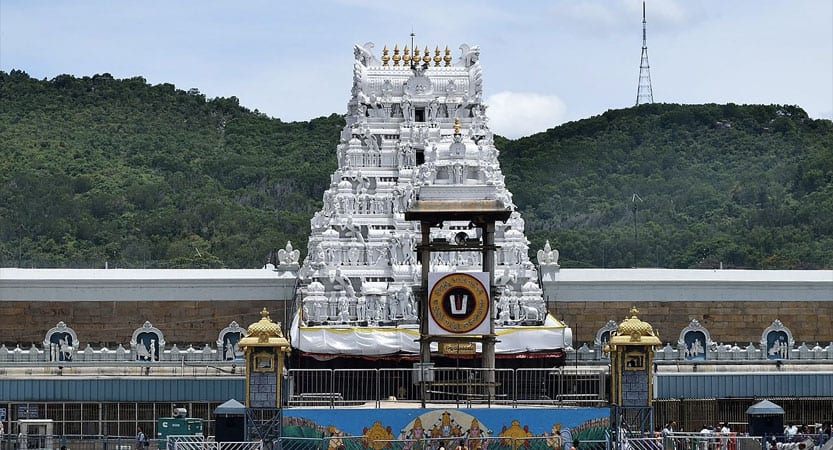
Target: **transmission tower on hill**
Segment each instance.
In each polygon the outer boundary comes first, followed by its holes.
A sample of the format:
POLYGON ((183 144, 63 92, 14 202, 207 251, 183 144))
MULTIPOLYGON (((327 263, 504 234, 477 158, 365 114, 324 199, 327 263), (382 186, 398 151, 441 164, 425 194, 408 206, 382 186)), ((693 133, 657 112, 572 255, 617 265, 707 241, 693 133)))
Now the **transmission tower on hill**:
POLYGON ((639 79, 638 90, 636 102, 637 106, 641 104, 649 103, 653 103, 653 99, 648 57, 647 49, 646 30, 645 7, 645 3, 643 0, 643 39, 641 57, 639 79))

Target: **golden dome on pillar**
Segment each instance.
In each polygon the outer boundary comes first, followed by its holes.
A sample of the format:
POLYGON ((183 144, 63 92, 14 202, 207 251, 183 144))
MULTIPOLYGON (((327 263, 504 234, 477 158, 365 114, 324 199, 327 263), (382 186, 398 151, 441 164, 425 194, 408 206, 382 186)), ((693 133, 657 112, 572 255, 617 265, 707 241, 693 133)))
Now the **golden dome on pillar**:
POLYGON ((246 336, 239 342, 241 349, 248 346, 261 347, 289 347, 289 342, 283 335, 279 324, 274 322, 270 319, 269 312, 264 308, 261 312, 261 319, 248 327, 246 336))
POLYGON ((610 345, 641 345, 646 346, 661 345, 661 342, 650 323, 645 322, 638 318, 638 311, 635 307, 631 309, 631 317, 624 320, 619 324, 610 341, 610 345))

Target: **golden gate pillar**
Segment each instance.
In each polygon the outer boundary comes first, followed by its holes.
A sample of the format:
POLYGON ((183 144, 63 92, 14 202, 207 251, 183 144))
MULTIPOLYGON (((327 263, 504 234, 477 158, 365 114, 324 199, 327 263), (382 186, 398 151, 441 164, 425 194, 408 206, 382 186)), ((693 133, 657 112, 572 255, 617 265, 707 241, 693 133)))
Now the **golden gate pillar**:
POLYGON ((653 428, 652 402, 653 398, 653 364, 655 347, 661 345, 661 341, 650 324, 637 318, 638 311, 634 306, 631 310, 631 317, 624 320, 619 324, 617 330, 613 333, 605 351, 610 354, 611 366, 611 426, 614 430, 615 442, 621 443, 626 432, 650 432, 653 428))
POLYGON ((279 324, 272 321, 269 316, 269 312, 264 308, 261 314, 261 320, 249 326, 245 337, 239 341, 239 346, 244 352, 246 364, 246 408, 281 408, 283 371, 285 366, 285 357, 290 353, 290 345, 288 341, 283 335, 279 324))

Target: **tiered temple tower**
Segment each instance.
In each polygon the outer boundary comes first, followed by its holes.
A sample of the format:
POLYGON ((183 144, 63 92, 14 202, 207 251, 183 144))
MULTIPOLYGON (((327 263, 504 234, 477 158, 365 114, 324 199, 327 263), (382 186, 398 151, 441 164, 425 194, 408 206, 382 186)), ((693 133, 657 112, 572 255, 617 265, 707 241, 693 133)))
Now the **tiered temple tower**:
MULTIPOLYGON (((448 47, 384 47, 380 60, 372 53, 373 43, 354 47, 353 83, 345 126, 336 150, 338 166, 323 197, 323 208, 313 216, 307 256, 299 273, 296 316, 290 331, 292 346, 307 354, 377 356, 419 354, 418 303, 422 264, 430 264, 432 272, 481 271, 482 255, 479 251, 434 253, 431 261, 418 261, 416 249, 420 242, 420 223, 404 220, 404 213, 416 199, 496 199, 512 210, 509 220, 496 225, 495 286, 494 317, 498 338, 497 355, 534 352, 558 357, 571 342, 571 330, 548 314, 536 268, 529 259, 523 221, 504 182, 486 113, 478 46, 461 45, 462 54, 455 62, 448 47)), ((469 223, 447 222, 431 231, 432 242, 462 243, 479 239, 479 229, 469 223)))

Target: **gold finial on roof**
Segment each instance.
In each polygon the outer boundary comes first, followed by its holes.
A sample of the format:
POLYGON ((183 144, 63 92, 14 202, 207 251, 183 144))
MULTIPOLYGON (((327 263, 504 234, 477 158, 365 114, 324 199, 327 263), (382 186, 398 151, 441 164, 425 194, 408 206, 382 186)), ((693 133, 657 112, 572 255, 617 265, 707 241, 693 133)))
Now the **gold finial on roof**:
POLYGON ((451 52, 448 46, 446 46, 445 51, 445 55, 443 58, 446 67, 449 67, 452 60, 451 52))
POLYGON ((620 323, 616 332, 614 333, 617 338, 616 340, 625 339, 631 342, 659 342, 657 334, 649 323, 645 322, 638 318, 638 310, 635 306, 630 309, 631 316, 626 318, 620 323))
POLYGON ((421 51, 418 46, 414 46, 413 53, 413 61, 416 65, 420 62, 421 58, 420 53, 421 55, 421 51))
POLYGON ((384 66, 388 66, 390 61, 389 50, 386 45, 385 47, 384 45, 382 58, 383 64, 384 66))
POLYGON ((424 50, 423 62, 426 64, 430 63, 431 59, 430 52, 429 48, 426 46, 424 50))
POLYGON ((438 46, 435 49, 435 55, 433 59, 435 63, 435 67, 439 67, 441 62, 442 62, 442 58, 440 55, 441 52, 438 46))
POLYGON ((398 44, 396 44, 394 48, 394 54, 393 56, 394 66, 399 66, 400 60, 401 62, 400 50, 398 46, 398 44))
POLYGON ((283 337, 280 326, 271 320, 268 310, 264 307, 260 313, 261 317, 260 321, 250 325, 247 330, 247 337, 256 337, 258 342, 265 342, 274 337, 279 338, 283 337))
POLYGON ((276 347, 288 352, 290 346, 288 340, 284 337, 279 323, 273 322, 267 309, 264 307, 260 313, 261 317, 259 321, 252 324, 246 329, 246 334, 239 342, 240 348, 255 347, 276 347))
POLYGON ((410 65, 411 57, 409 48, 406 44, 404 48, 403 65, 408 66, 410 65))
POLYGON ((454 134, 456 135, 460 135, 461 133, 461 125, 459 117, 455 117, 454 122, 454 134))

